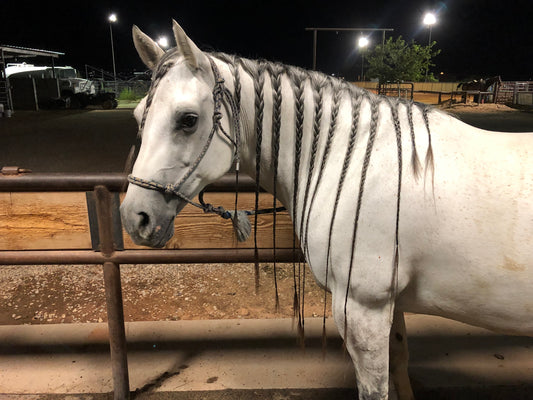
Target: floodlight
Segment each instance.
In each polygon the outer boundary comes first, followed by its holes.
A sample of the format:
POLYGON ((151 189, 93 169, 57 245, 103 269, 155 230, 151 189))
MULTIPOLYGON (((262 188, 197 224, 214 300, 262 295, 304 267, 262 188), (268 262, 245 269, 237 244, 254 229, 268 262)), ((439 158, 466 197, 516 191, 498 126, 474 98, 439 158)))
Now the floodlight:
POLYGON ((358 39, 358 45, 360 48, 364 48, 364 47, 368 46, 369 42, 368 38, 363 36, 358 39))
POLYGON ((163 48, 167 48, 169 45, 167 37, 162 36, 158 39, 157 43, 163 48))
POLYGON ((423 23, 426 25, 430 26, 436 23, 436 16, 432 13, 426 13, 424 17, 423 23))

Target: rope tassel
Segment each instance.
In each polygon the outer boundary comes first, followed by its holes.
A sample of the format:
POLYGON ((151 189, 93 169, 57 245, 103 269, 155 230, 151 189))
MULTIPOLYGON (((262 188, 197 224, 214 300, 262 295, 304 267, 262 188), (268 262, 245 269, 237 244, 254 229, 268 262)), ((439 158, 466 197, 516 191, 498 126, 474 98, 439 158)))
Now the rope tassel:
POLYGON ((247 240, 250 236, 252 227, 250 222, 248 218, 248 212, 243 210, 239 210, 237 211, 227 211, 231 215, 231 219, 233 226, 234 231, 238 241, 243 242, 247 240))

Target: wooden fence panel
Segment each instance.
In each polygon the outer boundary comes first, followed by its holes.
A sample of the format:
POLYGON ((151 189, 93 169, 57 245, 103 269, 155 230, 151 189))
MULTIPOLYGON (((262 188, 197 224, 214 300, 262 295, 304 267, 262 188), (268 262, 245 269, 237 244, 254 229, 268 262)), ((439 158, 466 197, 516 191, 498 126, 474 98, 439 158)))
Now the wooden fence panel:
MULTIPOLYGON (((0 193, 0 250, 91 249, 91 243, 85 193, 75 192, 46 192, 36 193, 14 192, 12 193, 0 193)), ((175 235, 167 244, 168 248, 188 249, 205 248, 254 248, 253 234, 246 242, 239 243, 234 237, 231 221, 222 219, 218 216, 205 214, 200 210, 187 205, 175 221, 175 235)), ((292 223, 287 213, 278 213, 276 235, 276 244, 278 248, 292 248, 292 223)), ((273 247, 272 232, 273 215, 259 215, 258 222, 258 246, 262 248, 273 247)), ((234 208, 234 193, 207 192, 204 201, 230 209, 234 208)), ((239 209, 253 209, 255 198, 254 193, 239 193, 239 209)), ((272 196, 263 192, 260 196, 260 208, 272 208, 272 196)), ((124 244, 126 249, 143 248, 134 244, 124 231, 124 244)), ((252 224, 254 217, 250 217, 252 224)))

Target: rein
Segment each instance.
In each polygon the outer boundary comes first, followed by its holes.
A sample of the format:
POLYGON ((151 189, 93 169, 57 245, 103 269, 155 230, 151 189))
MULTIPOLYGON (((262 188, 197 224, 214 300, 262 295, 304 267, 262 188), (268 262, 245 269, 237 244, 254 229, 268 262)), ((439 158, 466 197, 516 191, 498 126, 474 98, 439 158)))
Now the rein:
POLYGON ((187 179, 191 176, 205 156, 215 134, 220 132, 228 139, 235 149, 234 155, 236 179, 236 193, 238 193, 238 188, 240 161, 239 151, 241 138, 239 109, 236 103, 234 95, 227 88, 224 83, 225 82, 212 58, 208 56, 215 79, 215 84, 212 92, 214 104, 214 108, 212 120, 213 122, 212 128, 205 144, 195 161, 177 184, 162 184, 153 180, 149 180, 137 177, 131 174, 127 178, 130 183, 146 189, 155 190, 166 194, 170 194, 176 196, 194 206, 201 209, 206 213, 211 213, 216 214, 225 219, 231 219, 238 241, 245 241, 249 236, 251 232, 251 224, 246 216, 252 215, 284 211, 285 207, 259 210, 239 210, 229 211, 220 206, 216 207, 211 204, 203 202, 204 189, 198 194, 199 202, 195 202, 190 198, 182 193, 180 189, 187 179), (231 110, 235 140, 223 129, 221 122, 222 116, 221 109, 224 98, 231 110))

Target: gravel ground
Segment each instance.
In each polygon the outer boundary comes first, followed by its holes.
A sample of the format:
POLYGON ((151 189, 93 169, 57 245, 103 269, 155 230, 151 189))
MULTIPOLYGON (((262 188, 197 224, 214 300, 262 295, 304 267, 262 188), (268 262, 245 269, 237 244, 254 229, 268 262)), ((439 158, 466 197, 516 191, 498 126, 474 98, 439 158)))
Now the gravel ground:
MULTIPOLYGON (((293 315, 294 281, 292 264, 277 264, 277 274, 280 308, 276 311, 272 264, 263 264, 260 269, 260 288, 256 294, 254 288, 254 267, 250 264, 188 264, 184 265, 122 265, 121 270, 125 320, 132 321, 255 318, 270 318, 289 317, 293 315)), ((106 322, 106 311, 103 274, 101 266, 54 266, 0 266, 0 285, 3 289, 0 305, 0 325, 84 322, 106 322)), ((324 292, 317 286, 308 271, 305 277, 305 316, 322 316, 324 312, 324 292)), ((328 294, 327 307, 328 316, 331 302, 328 294)))

